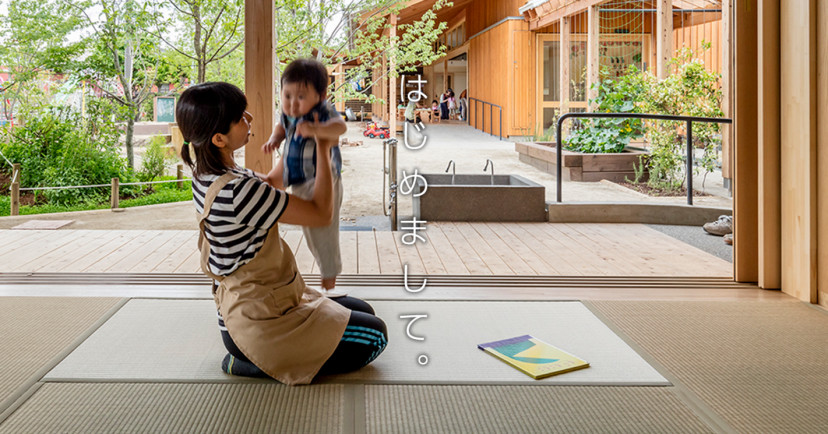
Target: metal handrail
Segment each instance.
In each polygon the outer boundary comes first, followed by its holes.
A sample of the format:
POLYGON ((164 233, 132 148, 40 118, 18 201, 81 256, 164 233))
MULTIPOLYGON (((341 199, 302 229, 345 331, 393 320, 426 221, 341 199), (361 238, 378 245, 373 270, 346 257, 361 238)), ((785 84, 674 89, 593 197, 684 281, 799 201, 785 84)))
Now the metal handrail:
POLYGON ((630 113, 597 113, 587 112, 585 113, 567 113, 560 116, 557 122, 556 131, 556 137, 557 145, 556 152, 557 202, 562 203, 562 124, 565 119, 570 118, 621 118, 650 119, 676 121, 685 121, 687 128, 687 146, 686 155, 687 185, 687 205, 693 205, 693 178, 692 174, 693 166, 692 125, 693 122, 711 123, 720 123, 731 124, 733 119, 725 118, 699 117, 689 116, 652 114, 630 113))
MULTIPOLYGON (((494 136, 493 135, 493 108, 496 107, 499 109, 499 139, 502 140, 502 107, 498 105, 475 98, 470 97, 468 101, 480 102, 483 106, 483 111, 485 112, 485 108, 487 104, 490 106, 490 135, 494 136)), ((482 121, 481 131, 485 132, 485 113, 484 113, 482 118, 483 122, 482 121)), ((476 109, 476 103, 469 105, 475 108, 475 124, 477 124, 477 118, 478 112, 476 109)))
POLYGON ((397 228, 397 139, 392 137, 383 141, 383 190, 382 194, 383 198, 383 215, 390 216, 391 224, 391 230, 396 232, 397 228), (385 194, 386 186, 386 180, 388 184, 388 196, 385 194), (386 197, 388 198, 390 203, 386 204, 386 197))

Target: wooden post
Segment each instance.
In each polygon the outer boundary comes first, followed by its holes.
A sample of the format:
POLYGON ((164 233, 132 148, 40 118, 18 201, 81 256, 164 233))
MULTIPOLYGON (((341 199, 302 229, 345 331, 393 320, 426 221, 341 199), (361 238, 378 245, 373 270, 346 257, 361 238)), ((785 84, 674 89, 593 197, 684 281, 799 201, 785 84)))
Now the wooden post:
MULTIPOLYGON (((345 72, 344 66, 341 62, 334 68, 335 78, 335 89, 340 90, 344 86, 345 72)), ((345 100, 340 101, 337 97, 336 106, 336 110, 342 112, 346 110, 345 100)))
POLYGON ((12 176, 11 196, 11 200, 10 215, 15 216, 19 215, 20 197, 19 198, 20 178, 20 163, 13 163, 12 176))
POLYGON ((590 6, 588 10, 587 62, 587 75, 586 86, 589 111, 595 111, 595 103, 589 102, 597 97, 597 89, 593 89, 593 85, 599 83, 600 56, 599 52, 600 32, 598 6, 590 6))
POLYGON ((781 156, 780 149, 780 44, 779 34, 780 26, 780 0, 762 0, 758 5, 759 25, 757 38, 758 44, 758 125, 758 178, 759 182, 758 207, 758 215, 759 235, 758 240, 759 268, 758 285, 764 289, 779 289, 781 285, 781 218, 780 195, 781 188, 780 167, 781 156))
POLYGON ((672 56, 672 41, 673 25, 672 0, 657 0, 657 44, 656 48, 657 52, 657 76, 660 80, 666 78, 669 74, 667 65, 672 56))
POLYGON ((111 210, 115 210, 119 208, 119 178, 111 178, 111 210))
MULTIPOLYGON (((722 0, 721 37, 721 49, 722 57, 721 61, 722 87, 722 109, 724 117, 732 118, 733 114, 732 101, 733 85, 732 76, 733 68, 732 64, 733 50, 733 43, 732 0, 722 0)), ((732 192, 732 184, 733 172, 732 168, 733 150, 733 130, 730 124, 721 124, 722 142, 722 153, 721 158, 722 170, 725 186, 732 192)))
POLYGON ((245 167, 265 174, 271 170, 276 153, 271 156, 261 152, 261 146, 271 134, 275 120, 274 39, 274 2, 262 1, 245 1, 245 91, 248 102, 248 110, 253 116, 251 131, 253 135, 245 149, 245 167))
MULTIPOLYGON (((566 16, 561 18, 560 23, 560 37, 559 82, 560 114, 561 116, 569 111, 570 91, 570 55, 571 51, 570 42, 570 17, 566 16)), ((562 129, 562 135, 566 136, 567 128, 562 129)))
POLYGON ((389 18, 390 30, 390 38, 391 42, 390 47, 389 70, 389 107, 390 111, 389 122, 389 131, 390 137, 396 137, 397 125, 397 115, 398 111, 397 106, 397 80, 395 76, 396 72, 396 56, 395 51, 396 47, 394 42, 397 32, 397 14, 391 14, 389 18))
POLYGON ((182 190, 183 186, 183 165, 182 163, 178 163, 176 167, 177 177, 178 182, 177 183, 177 188, 182 190))
POLYGON ((734 113, 733 118, 734 148, 733 165, 734 173, 733 206, 734 224, 734 246, 733 250, 734 274, 736 282, 758 282, 758 245, 757 241, 758 209, 758 183, 757 132, 759 128, 757 113, 758 98, 757 65, 757 9, 752 2, 737 1, 733 2, 734 25, 734 46, 739 48, 734 51, 734 113))

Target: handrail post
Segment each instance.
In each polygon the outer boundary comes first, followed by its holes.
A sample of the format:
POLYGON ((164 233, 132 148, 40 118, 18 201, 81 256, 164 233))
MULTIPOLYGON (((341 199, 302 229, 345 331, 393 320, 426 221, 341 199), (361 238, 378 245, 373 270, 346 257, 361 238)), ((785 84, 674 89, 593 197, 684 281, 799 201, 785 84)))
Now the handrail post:
POLYGON ((686 129, 687 133, 686 168, 687 180, 686 184, 687 192, 687 205, 693 205, 693 155, 692 132, 692 121, 687 119, 687 125, 686 129))
POLYGON ((562 203, 562 197, 562 160, 561 156, 562 152, 562 136, 561 138, 562 124, 563 120, 567 118, 567 114, 564 114, 558 118, 556 129, 556 187, 557 203, 562 203))
POLYGON ((119 178, 111 178, 111 210, 115 210, 119 208, 119 178))
POLYGON ((182 182, 183 176, 183 165, 182 163, 178 163, 176 173, 177 171, 177 178, 178 182, 177 183, 177 188, 182 190, 183 186, 183 180, 182 182))
POLYGON ((10 215, 15 216, 19 215, 20 197, 20 163, 12 163, 12 177, 11 194, 10 215))

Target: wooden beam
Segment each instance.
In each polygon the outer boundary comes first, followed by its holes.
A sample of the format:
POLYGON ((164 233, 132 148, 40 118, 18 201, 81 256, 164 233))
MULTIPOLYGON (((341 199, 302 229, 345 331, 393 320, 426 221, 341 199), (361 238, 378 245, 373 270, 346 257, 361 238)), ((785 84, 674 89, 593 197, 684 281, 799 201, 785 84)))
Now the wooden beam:
MULTIPOLYGON (((722 18, 722 12, 680 12, 674 14, 672 20, 674 29, 704 24, 710 22, 720 21, 722 18)), ((724 6, 724 0, 723 2, 722 9, 724 6)))
POLYGON ((816 277, 817 273, 817 193, 816 102, 816 0, 802 0, 794 2, 781 2, 780 21, 780 43, 781 157, 781 212, 782 291, 803 301, 815 303, 817 299, 816 277))
MULTIPOLYGON (((599 83, 600 56, 599 52, 600 32, 600 24, 598 6, 591 6, 588 10, 588 15, 587 58, 587 78, 586 82, 587 92, 587 100, 590 101, 596 98, 598 90, 593 88, 593 84, 599 83)), ((594 110, 594 104, 589 102, 589 112, 594 110)))
POLYGON ((734 183, 733 205, 734 225, 734 277, 737 282, 757 282, 758 278, 757 207, 758 184, 757 173, 757 131, 759 127, 757 121, 757 62, 757 9, 751 2, 735 1, 733 5, 734 21, 734 46, 740 48, 734 52, 734 183))
MULTIPOLYGON (((583 0, 579 1, 574 1, 558 7, 544 14, 539 11, 539 19, 529 27, 533 29, 544 27, 554 23, 566 16, 572 16, 586 11, 590 8, 607 2, 611 0, 583 0)), ((545 2, 542 6, 547 4, 545 2)))
POLYGON ((758 205, 758 240, 759 266, 758 285, 765 289, 781 289, 781 250, 780 163, 781 159, 780 146, 780 78, 779 15, 780 9, 779 0, 760 0, 758 7, 759 20, 758 37, 758 123, 760 127, 758 134, 759 149, 758 158, 758 178, 759 182, 758 205))
POLYGON ((559 77, 559 92, 561 104, 560 113, 564 114, 569 111, 570 91, 570 55, 571 49, 570 45, 571 21, 571 17, 562 17, 560 23, 560 46, 559 77))
POLYGON ((245 148, 245 167, 261 173, 267 173, 272 169, 275 156, 267 155, 261 151, 261 145, 270 136, 275 120, 274 37, 274 2, 245 1, 245 91, 248 101, 248 110, 253 116, 254 121, 251 126, 252 136, 250 141, 245 148))
POLYGON ((657 0, 657 43, 656 47, 657 53, 657 59, 656 74, 659 79, 665 79, 669 74, 668 67, 668 63, 672 57, 672 41, 673 25, 672 0, 657 0))

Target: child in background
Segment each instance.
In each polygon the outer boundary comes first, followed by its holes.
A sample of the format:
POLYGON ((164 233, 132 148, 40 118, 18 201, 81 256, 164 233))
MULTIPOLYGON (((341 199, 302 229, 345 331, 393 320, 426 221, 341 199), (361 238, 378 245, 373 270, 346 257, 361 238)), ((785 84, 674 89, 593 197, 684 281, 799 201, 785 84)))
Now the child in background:
POLYGON ((343 192, 341 177, 341 154, 338 146, 339 136, 347 131, 347 127, 340 115, 326 99, 328 76, 326 68, 318 61, 311 59, 299 59, 290 63, 283 72, 281 80, 281 117, 271 136, 261 149, 268 154, 279 147, 283 139, 288 140, 281 157, 275 168, 276 176, 291 193, 301 198, 313 197, 314 189, 314 178, 316 170, 316 140, 329 141, 331 154, 334 198, 333 205, 333 219, 329 225, 319 228, 302 226, 305 239, 320 269, 323 292, 332 297, 344 296, 344 292, 335 290, 336 279, 342 268, 339 241, 339 215, 343 192), (312 132, 308 127, 315 121, 321 125, 312 132))
MULTIPOLYGON (((201 268, 214 282, 212 290, 217 309, 219 330, 228 353, 224 358, 221 369, 228 374, 259 377, 267 375, 287 384, 307 384, 319 373, 347 372, 365 366, 383 350, 387 342, 387 328, 368 304, 352 297, 327 298, 306 286, 297 269, 293 254, 279 234, 278 222, 316 226, 329 225, 332 213, 332 188, 330 142, 318 141, 318 171, 315 175, 316 189, 309 201, 285 193, 273 185, 277 183, 274 171, 266 175, 236 166, 233 152, 248 144, 252 116, 246 111, 247 101, 241 90, 229 83, 204 83, 190 87, 182 93, 176 108, 176 118, 185 142, 181 152, 182 159, 193 171, 193 200, 198 216, 201 268)), ((315 121, 305 126, 310 132, 324 128, 315 121)))
POLYGON ((432 121, 436 123, 440 123, 440 108, 436 99, 432 101, 432 121))

